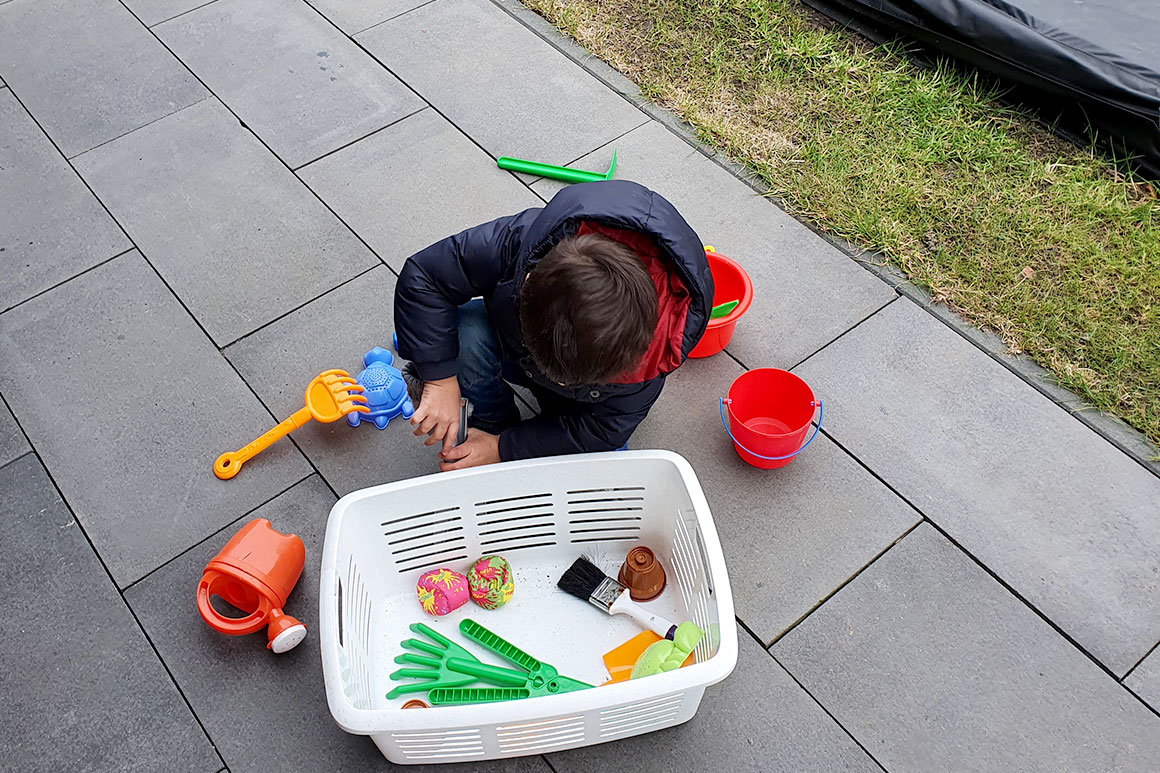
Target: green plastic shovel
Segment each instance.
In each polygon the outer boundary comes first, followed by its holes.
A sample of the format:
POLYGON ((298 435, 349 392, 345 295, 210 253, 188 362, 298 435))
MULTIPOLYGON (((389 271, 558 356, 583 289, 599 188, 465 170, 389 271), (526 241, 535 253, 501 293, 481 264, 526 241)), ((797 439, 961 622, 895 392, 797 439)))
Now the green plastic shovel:
POLYGON ((717 305, 712 307, 710 318, 715 319, 726 316, 739 304, 739 300, 735 300, 717 305))
POLYGON ((592 182, 612 179, 617 163, 617 154, 615 148, 610 165, 606 173, 593 172, 566 167, 535 162, 509 157, 501 157, 497 159, 497 166, 501 169, 560 180, 570 183, 592 182))

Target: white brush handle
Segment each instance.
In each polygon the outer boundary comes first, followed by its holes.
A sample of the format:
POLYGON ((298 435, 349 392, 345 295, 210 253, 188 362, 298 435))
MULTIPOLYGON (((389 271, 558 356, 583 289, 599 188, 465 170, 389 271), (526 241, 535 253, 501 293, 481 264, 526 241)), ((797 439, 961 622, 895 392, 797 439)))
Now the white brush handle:
POLYGON ((631 600, 629 592, 625 590, 609 608, 609 613, 614 615, 619 614, 627 615, 637 622, 640 626, 654 632, 663 638, 670 638, 675 628, 671 622, 660 616, 647 611, 631 600))

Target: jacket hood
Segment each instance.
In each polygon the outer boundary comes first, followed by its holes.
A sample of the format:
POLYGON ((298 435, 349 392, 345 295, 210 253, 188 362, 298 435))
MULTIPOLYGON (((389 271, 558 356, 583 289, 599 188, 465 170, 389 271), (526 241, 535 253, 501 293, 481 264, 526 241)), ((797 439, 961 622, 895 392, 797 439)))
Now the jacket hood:
POLYGON ((656 336, 642 367, 618 380, 621 384, 639 382, 670 372, 678 366, 700 339, 707 325, 712 298, 713 286, 702 243, 697 235, 671 204, 661 196, 634 182, 621 179, 571 185, 559 191, 527 227, 516 258, 514 280, 516 297, 527 273, 556 243, 581 231, 596 232, 627 244, 640 254, 656 283, 661 307, 656 336), (689 301, 675 304, 668 291, 670 285, 677 294, 687 293, 689 301), (667 283, 657 269, 657 262, 678 281, 667 283), (639 241, 641 235, 647 238, 654 250, 639 241))

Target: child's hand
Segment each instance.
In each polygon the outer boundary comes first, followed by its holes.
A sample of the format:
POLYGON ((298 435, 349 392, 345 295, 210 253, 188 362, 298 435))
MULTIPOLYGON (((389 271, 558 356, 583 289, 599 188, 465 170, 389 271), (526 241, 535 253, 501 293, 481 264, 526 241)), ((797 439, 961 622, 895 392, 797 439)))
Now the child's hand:
POLYGON ((473 428, 468 430, 467 438, 463 443, 450 449, 441 451, 439 455, 441 460, 439 465, 440 471, 448 471, 500 462, 498 436, 494 435, 473 428))
POLYGON ((430 446, 441 442, 445 453, 454 447, 458 431, 460 403, 461 399, 457 377, 453 376, 448 378, 425 382, 419 405, 410 420, 411 424, 417 427, 413 432, 414 436, 428 435, 425 445, 430 446))

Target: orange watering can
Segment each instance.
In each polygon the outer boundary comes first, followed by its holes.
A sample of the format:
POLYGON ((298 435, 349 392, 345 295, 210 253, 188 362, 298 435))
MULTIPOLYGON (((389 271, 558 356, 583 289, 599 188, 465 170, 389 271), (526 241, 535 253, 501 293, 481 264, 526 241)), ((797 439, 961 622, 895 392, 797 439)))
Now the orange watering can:
POLYGON ((286 652, 299 644, 306 636, 306 628, 296 619, 283 613, 282 609, 300 576, 304 566, 305 548, 301 539, 293 534, 284 535, 274 530, 268 520, 259 518, 249 522, 238 531, 206 566, 198 586, 197 595, 198 610, 208 626, 222 633, 232 635, 247 635, 267 626, 268 648, 277 653, 286 652), (245 613, 245 617, 228 619, 211 606, 210 599, 214 595, 245 613))

